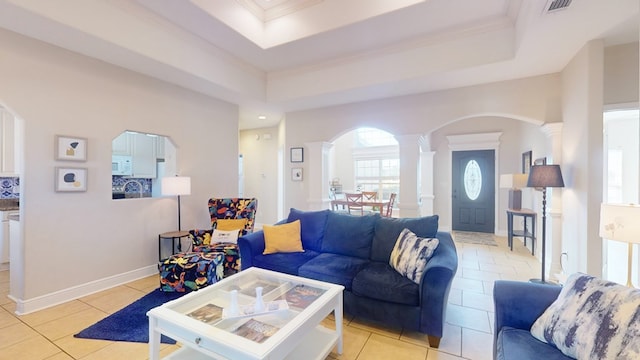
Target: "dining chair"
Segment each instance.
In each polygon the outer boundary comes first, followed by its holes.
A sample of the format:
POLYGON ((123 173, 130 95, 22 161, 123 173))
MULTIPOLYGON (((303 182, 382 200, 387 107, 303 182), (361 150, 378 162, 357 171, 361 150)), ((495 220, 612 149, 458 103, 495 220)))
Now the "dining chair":
POLYGON ((373 201, 377 200, 378 196, 378 192, 376 191, 363 191, 362 193, 364 201, 373 201))
POLYGON ((363 199, 363 194, 361 193, 345 193, 345 198, 347 201, 347 208, 349 213, 352 214, 352 209, 355 213, 355 211, 359 211, 360 215, 364 215, 364 211, 362 203, 363 199))
POLYGON ((397 194, 395 193, 391 193, 390 196, 389 200, 386 205, 385 203, 386 208, 386 212, 384 213, 384 217, 392 217, 392 212, 393 208, 396 198, 397 194))
MULTIPOLYGON (((363 199, 364 202, 370 201, 374 201, 374 202, 378 200, 378 192, 376 191, 362 191, 363 199)), ((369 212, 379 212, 380 208, 377 206, 366 206, 365 204, 368 213, 369 212)))

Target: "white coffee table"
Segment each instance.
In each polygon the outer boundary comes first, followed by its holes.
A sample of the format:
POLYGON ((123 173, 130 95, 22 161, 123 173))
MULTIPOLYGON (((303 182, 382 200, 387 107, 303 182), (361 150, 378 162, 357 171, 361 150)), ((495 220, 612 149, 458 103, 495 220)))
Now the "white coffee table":
POLYGON ((164 359, 325 359, 335 346, 338 353, 342 353, 343 286, 275 272, 257 268, 250 268, 207 287, 164 304, 148 311, 150 360, 159 360, 160 341, 161 333, 183 344, 181 348, 164 359), (260 285, 263 289, 263 299, 266 303, 277 300, 287 300, 288 309, 249 316, 222 318, 221 310, 229 307, 232 290, 237 290, 239 306, 248 305, 255 303, 255 289, 260 285), (335 330, 328 329, 319 324, 333 311, 335 320, 335 330))

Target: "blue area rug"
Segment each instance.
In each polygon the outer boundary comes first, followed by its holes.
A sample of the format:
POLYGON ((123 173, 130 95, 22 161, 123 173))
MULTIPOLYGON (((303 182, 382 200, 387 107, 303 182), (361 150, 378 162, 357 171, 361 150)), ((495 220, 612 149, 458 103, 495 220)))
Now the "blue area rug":
MULTIPOLYGON (((163 292, 157 289, 115 313, 103 319, 73 336, 77 338, 81 338, 148 343, 149 337, 149 322, 146 313, 153 308, 159 306, 168 301, 176 299, 185 294, 176 292, 163 292)), ((162 334, 161 343, 175 344, 176 341, 162 334)))

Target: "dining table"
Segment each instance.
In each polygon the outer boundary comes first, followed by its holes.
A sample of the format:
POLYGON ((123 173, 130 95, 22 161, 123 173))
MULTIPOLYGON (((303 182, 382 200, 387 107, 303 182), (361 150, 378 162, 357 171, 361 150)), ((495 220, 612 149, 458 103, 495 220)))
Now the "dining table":
POLYGON ((366 206, 374 208, 378 208, 381 215, 384 215, 383 211, 385 206, 389 203, 389 200, 364 200, 350 203, 347 199, 332 199, 331 202, 331 209, 335 211, 341 207, 344 209, 348 208, 348 204, 362 206, 366 206))

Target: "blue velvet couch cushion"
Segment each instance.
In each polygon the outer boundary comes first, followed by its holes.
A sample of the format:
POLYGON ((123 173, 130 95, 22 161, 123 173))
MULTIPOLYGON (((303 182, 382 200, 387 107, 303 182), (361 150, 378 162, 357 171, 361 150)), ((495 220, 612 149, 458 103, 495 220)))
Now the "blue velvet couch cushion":
POLYGON ((312 211, 303 211, 291 208, 287 219, 287 223, 290 223, 296 220, 300 220, 301 226, 301 238, 304 249, 310 249, 316 251, 321 251, 322 241, 324 236, 327 220, 330 210, 312 211))
POLYGON ((541 359, 548 360, 568 360, 572 358, 566 356, 556 348, 540 341, 534 338, 531 334, 529 330, 519 329, 509 327, 505 327, 499 332, 496 345, 497 347, 497 353, 496 360, 516 359, 519 360, 537 360, 541 359))
POLYGON ((352 292, 356 295, 393 303, 415 306, 419 306, 419 286, 415 283, 397 272, 391 266, 386 263, 378 262, 371 262, 360 271, 356 275, 352 283, 352 292))
POLYGON ((327 220, 327 224, 323 241, 322 242, 322 252, 356 257, 363 259, 368 259, 371 251, 371 245, 374 234, 375 225, 377 220, 381 219, 381 215, 377 213, 372 215, 358 216, 329 212, 327 220))
MULTIPOLYGON (((299 267, 319 255, 318 252, 311 250, 305 250, 304 252, 290 253, 277 253, 265 255, 259 254, 252 258, 252 265, 261 268, 294 275, 298 275, 298 271, 299 267)), ((243 259, 243 269, 245 268, 243 259)))
POLYGON ((383 262, 388 262, 395 243, 399 235, 404 228, 409 229, 419 237, 426 238, 435 238, 438 230, 438 225, 439 215, 416 218, 380 218, 375 225, 375 233, 372 244, 371 253, 371 260, 383 262))
POLYGON ((368 264, 369 260, 327 253, 323 253, 310 260, 301 266, 298 271, 298 275, 304 277, 332 283, 336 284, 343 285, 348 292, 352 287, 352 281, 356 274, 368 264))

